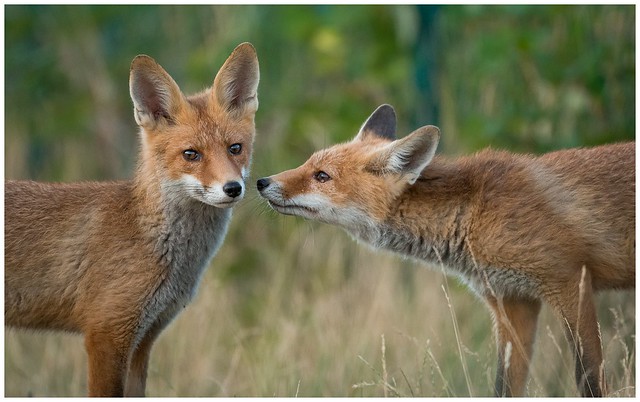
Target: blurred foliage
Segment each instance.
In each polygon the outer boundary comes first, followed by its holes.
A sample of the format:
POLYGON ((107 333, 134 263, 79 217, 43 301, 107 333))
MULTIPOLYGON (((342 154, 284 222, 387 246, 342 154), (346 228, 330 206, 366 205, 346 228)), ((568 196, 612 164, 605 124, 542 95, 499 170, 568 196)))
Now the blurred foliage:
POLYGON ((521 150, 544 151, 560 147, 590 145, 635 138, 635 12, 629 7, 522 6, 518 7, 451 7, 442 20, 445 42, 455 44, 453 50, 445 52, 445 66, 465 69, 461 77, 447 77, 443 95, 451 98, 453 119, 464 142, 475 148, 490 144, 521 150))
MULTIPOLYGON (((134 56, 143 52, 155 58, 188 94, 210 86, 217 71, 236 44, 249 40, 257 48, 261 75, 253 179, 299 165, 316 149, 352 138, 366 117, 382 102, 396 106, 400 137, 425 124, 439 124, 443 134, 439 152, 456 156, 488 146, 535 153, 566 147, 635 139, 635 6, 338 6, 334 5, 240 6, 33 6, 9 5, 5 9, 5 177, 65 181, 130 178, 136 162, 138 142, 128 87, 128 68, 134 56)), ((374 256, 334 228, 269 213, 254 193, 237 210, 224 246, 208 271, 201 292, 185 315, 201 311, 197 323, 178 322, 162 353, 173 350, 176 355, 166 360, 154 360, 159 372, 179 362, 184 351, 176 343, 195 350, 203 362, 210 359, 215 375, 233 377, 237 349, 245 366, 267 378, 293 367, 286 392, 275 392, 271 383, 218 390, 171 390, 177 394, 297 395, 298 378, 304 378, 303 395, 346 395, 356 391, 341 388, 365 379, 360 355, 372 362, 378 350, 383 321, 400 327, 412 338, 427 316, 438 333, 449 319, 436 276, 419 272, 413 263, 394 258, 374 256), (181 335, 201 332, 202 323, 212 321, 199 343, 181 335), (315 342, 312 346, 285 338, 288 332, 315 342), (219 356, 203 349, 202 344, 215 343, 219 356), (262 365, 265 355, 273 358, 278 367, 262 365), (340 371, 341 364, 358 366, 352 373, 340 371), (306 370, 304 365, 332 367, 322 371, 306 370), (393 318, 405 320, 414 326, 392 324, 393 318), (292 346, 292 355, 272 356, 292 346), (399 275, 402 289, 398 291, 395 276, 399 275)), ((477 314, 484 307, 470 303, 468 309, 457 309, 470 350, 480 350, 491 359, 477 364, 493 367, 488 314, 477 314)), ((458 371, 455 343, 445 341, 431 346, 452 358, 438 358, 452 389, 441 392, 426 387, 422 394, 464 395, 467 391, 458 371)), ((542 394, 575 392, 570 370, 566 374, 569 392, 541 380, 542 394)), ((489 393, 492 374, 481 368, 476 393, 489 393)), ((31 344, 27 342, 6 365, 19 366, 31 344)), ((152 369, 151 380, 155 385, 164 378, 152 369)), ((186 377, 167 383, 177 386, 188 381, 186 377)), ((423 356, 419 350, 407 349, 403 352, 423 356)), ((634 301, 627 315, 634 317, 634 301)), ((393 338, 388 337, 391 360, 393 338)), ((460 301, 474 300, 466 294, 460 301)))
POLYGON ((302 162, 315 148, 350 138, 369 113, 381 102, 394 104, 399 115, 400 136, 424 124, 439 124, 443 130, 443 151, 458 154, 489 145, 517 150, 539 152, 562 147, 585 145, 635 138, 635 14, 632 6, 290 6, 25 6, 5 6, 5 56, 6 140, 8 148, 7 176, 46 179, 109 178, 129 176, 135 159, 136 140, 127 83, 129 62, 137 53, 148 53, 168 70, 187 94, 210 84, 217 69, 236 44, 248 40, 257 47, 261 64, 260 103, 258 122, 260 152, 254 158, 267 173, 302 162))

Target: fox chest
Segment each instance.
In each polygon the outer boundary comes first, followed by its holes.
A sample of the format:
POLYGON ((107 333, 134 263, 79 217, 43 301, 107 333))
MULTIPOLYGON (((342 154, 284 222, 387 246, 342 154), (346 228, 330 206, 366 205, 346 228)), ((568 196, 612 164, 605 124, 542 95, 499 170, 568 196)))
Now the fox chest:
POLYGON ((448 238, 437 241, 424 237, 386 231, 381 233, 374 244, 377 248, 382 248, 428 263, 450 275, 457 277, 466 284, 478 295, 491 294, 502 296, 537 298, 540 293, 539 280, 523 271, 506 266, 500 267, 485 264, 473 258, 472 254, 463 240, 455 238, 448 238))
POLYGON ((141 319, 141 328, 148 328, 153 325, 165 326, 190 302, 196 292, 203 274, 213 257, 220 247, 226 235, 230 218, 230 210, 218 210, 218 215, 199 217, 204 219, 189 219, 185 222, 174 222, 169 230, 157 241, 154 253, 163 268, 163 274, 141 319))

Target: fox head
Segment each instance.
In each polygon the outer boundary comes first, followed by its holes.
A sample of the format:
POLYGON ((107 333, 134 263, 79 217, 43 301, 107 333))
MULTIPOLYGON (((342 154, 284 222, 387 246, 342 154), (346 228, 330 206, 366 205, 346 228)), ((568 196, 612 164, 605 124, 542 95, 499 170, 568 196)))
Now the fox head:
POLYGON ((236 47, 216 75, 211 87, 195 95, 185 96, 170 75, 150 57, 141 54, 132 61, 130 73, 130 94, 133 101, 135 121, 140 128, 142 145, 142 158, 139 175, 149 180, 157 180, 166 196, 174 198, 187 197, 220 208, 233 207, 245 194, 245 181, 250 166, 255 127, 254 119, 258 106, 257 89, 259 81, 259 67, 256 52, 251 44, 243 43, 236 47))
POLYGON ((434 126, 425 126, 401 139, 395 139, 396 117, 394 109, 388 105, 380 105, 365 122, 353 140, 315 153, 300 167, 258 180, 257 186, 260 193, 276 211, 284 214, 295 215, 345 227, 360 227, 368 222, 378 222, 384 219, 397 196, 414 183, 433 158, 439 140, 440 130, 434 126))

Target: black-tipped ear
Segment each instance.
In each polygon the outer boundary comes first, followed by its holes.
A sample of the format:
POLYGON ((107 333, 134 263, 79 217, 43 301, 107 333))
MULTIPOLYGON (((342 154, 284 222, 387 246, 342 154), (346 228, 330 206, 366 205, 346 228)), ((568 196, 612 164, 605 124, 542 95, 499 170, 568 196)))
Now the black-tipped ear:
POLYGON ((258 58, 254 47, 250 43, 246 42, 237 46, 225 62, 216 76, 213 85, 213 93, 216 101, 226 109, 254 112, 258 109, 258 103, 257 90, 260 76, 258 58))
POLYGON ((376 109, 364 123, 354 140, 358 141, 367 139, 371 136, 375 136, 389 140, 395 140, 396 126, 396 114, 394 108, 387 104, 383 104, 376 109))
POLYGON ((130 88, 130 95, 134 104, 134 115, 138 125, 150 129, 160 122, 171 121, 172 117, 181 107, 183 100, 183 96, 178 86, 168 73, 151 57, 144 55, 139 55, 134 58, 131 65, 129 82, 130 88))
POLYGON ((437 127, 429 125, 416 130, 402 139, 394 141, 387 145, 375 154, 369 163, 368 170, 383 174, 393 173, 403 175, 409 184, 413 184, 433 158, 440 138, 440 131, 437 127))

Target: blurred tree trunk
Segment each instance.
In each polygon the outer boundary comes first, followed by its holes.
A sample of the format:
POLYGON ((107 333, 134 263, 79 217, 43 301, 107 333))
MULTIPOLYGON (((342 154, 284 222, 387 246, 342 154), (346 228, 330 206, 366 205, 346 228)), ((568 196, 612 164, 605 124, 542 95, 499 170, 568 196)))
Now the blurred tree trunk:
POLYGON ((415 49, 415 80, 418 96, 415 109, 415 127, 428 124, 439 125, 439 102, 437 81, 438 65, 436 58, 437 56, 437 35, 436 22, 439 11, 439 6, 429 6, 417 5, 418 23, 417 37, 415 49))

